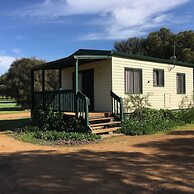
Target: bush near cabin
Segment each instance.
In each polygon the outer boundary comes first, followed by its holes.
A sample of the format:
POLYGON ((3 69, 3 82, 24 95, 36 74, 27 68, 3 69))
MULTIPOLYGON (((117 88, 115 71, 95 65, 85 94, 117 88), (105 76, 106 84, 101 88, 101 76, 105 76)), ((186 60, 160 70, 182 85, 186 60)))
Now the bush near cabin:
POLYGON ((143 108, 136 109, 133 113, 130 114, 128 119, 122 122, 122 125, 120 131, 121 132, 127 135, 142 135, 151 134, 171 129, 177 126, 181 126, 185 124, 191 123, 194 119, 194 108, 185 110, 176 111, 165 110, 163 109, 159 110, 148 108, 143 107, 143 108))
POLYGON ((15 136, 22 140, 30 142, 34 142, 36 140, 41 140, 49 142, 56 144, 78 144, 90 142, 99 140, 101 137, 95 134, 89 133, 88 132, 83 123, 83 119, 78 119, 66 116, 63 113, 59 112, 55 112, 52 108, 48 108, 44 111, 40 108, 36 110, 35 110, 33 114, 35 116, 33 116, 31 124, 24 127, 15 129, 15 133, 14 131, 15 136))

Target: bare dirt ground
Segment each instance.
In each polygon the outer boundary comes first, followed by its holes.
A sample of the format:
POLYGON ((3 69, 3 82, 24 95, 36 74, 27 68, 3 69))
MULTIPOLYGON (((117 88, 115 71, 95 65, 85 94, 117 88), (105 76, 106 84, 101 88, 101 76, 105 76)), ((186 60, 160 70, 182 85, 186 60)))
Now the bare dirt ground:
POLYGON ((7 114, 4 114, 0 115, 0 120, 5 120, 3 119, 7 120, 16 119, 25 118, 29 118, 30 116, 30 112, 24 112, 20 113, 13 113, 9 114, 11 113, 7 114))
POLYGON ((172 132, 168 135, 158 135, 133 137, 119 136, 105 139, 101 142, 97 144, 84 145, 79 147, 51 147, 35 145, 18 141, 2 133, 0 135, 0 193, 5 194, 32 194, 42 194, 51 193, 56 194, 60 193, 77 194, 140 194, 194 194, 194 130, 181 130, 172 132))

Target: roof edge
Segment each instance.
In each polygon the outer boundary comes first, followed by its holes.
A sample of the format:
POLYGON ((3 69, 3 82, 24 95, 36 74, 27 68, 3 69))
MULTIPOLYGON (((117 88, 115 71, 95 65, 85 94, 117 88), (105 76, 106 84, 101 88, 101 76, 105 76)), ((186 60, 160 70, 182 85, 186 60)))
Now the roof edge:
MULTIPOLYGON (((141 55, 137 55, 124 53, 113 51, 112 51, 111 55, 117 57, 125 58, 130 59, 139 60, 143 61, 154 62, 166 64, 173 64, 174 66, 174 61, 166 59, 152 57, 141 55)), ((194 69, 194 64, 180 61, 176 61, 175 64, 176 65, 189 67, 193 67, 194 69)))

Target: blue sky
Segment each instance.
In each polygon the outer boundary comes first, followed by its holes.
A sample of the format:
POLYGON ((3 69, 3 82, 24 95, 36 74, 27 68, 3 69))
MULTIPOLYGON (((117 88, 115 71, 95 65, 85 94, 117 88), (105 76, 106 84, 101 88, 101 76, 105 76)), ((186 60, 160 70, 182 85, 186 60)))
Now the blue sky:
POLYGON ((100 0, 96 1, 88 0, 0 0, 0 75, 7 71, 10 65, 16 58, 27 57, 37 57, 48 61, 67 56, 80 48, 103 49, 112 49, 115 41, 135 36, 140 37, 144 37, 150 32, 164 26, 169 28, 174 32, 194 29, 194 11, 193 13, 194 4, 194 0, 104 0, 100 0))

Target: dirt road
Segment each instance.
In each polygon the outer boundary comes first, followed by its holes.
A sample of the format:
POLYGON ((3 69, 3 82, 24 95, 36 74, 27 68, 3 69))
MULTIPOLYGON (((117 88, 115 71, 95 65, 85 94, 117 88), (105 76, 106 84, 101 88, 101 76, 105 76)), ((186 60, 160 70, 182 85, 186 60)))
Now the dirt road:
POLYGON ((20 142, 4 134, 0 133, 0 193, 5 194, 29 194, 33 193, 42 194, 51 193, 56 194, 60 193, 77 194, 83 193, 86 194, 140 194, 138 193, 147 194, 194 194, 194 130, 185 130, 183 131, 175 131, 168 135, 159 135, 136 137, 130 137, 122 136, 106 139, 97 144, 86 145, 79 147, 46 147, 20 142))
POLYGON ((15 113, 9 114, 11 113, 7 114, 3 114, 1 115, 0 113, 0 120, 9 120, 14 119, 29 118, 30 116, 30 112, 24 112, 20 113, 15 113))

